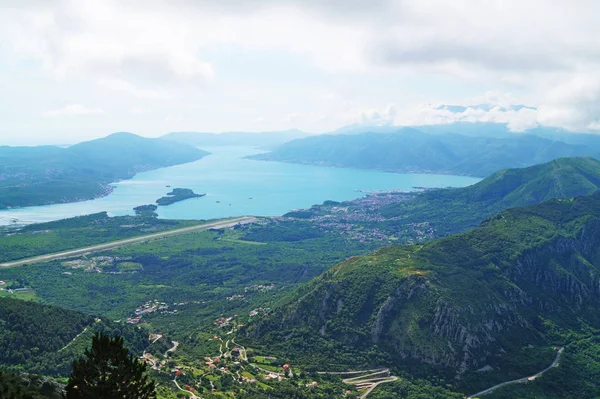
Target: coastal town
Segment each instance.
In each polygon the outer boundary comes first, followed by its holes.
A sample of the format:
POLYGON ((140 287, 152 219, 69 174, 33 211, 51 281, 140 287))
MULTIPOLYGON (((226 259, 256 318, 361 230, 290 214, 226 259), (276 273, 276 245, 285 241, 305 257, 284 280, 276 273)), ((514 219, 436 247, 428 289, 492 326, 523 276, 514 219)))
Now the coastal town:
POLYGON ((414 198, 415 194, 428 189, 418 187, 413 193, 400 190, 367 192, 365 196, 354 200, 341 202, 327 201, 320 205, 316 205, 308 209, 292 211, 280 217, 272 218, 273 223, 284 223, 303 222, 308 223, 317 230, 326 234, 340 234, 351 240, 357 240, 364 243, 391 244, 413 244, 431 239, 435 233, 429 222, 407 223, 403 221, 404 217, 386 217, 381 214, 381 209, 386 206, 414 198), (390 228, 394 221, 398 222, 396 228, 390 228))

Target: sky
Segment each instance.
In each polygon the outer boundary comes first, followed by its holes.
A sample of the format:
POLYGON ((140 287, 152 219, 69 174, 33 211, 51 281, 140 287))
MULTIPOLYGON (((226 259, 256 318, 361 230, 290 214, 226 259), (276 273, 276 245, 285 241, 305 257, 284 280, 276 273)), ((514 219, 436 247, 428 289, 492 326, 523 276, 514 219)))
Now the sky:
POLYGON ((128 131, 153 138, 170 131, 276 131, 297 128, 313 133, 327 132, 349 124, 380 125, 414 125, 463 121, 503 122, 515 133, 541 124, 581 132, 600 132, 600 27, 600 2, 593 0, 427 0, 0 0, 0 145, 68 143, 104 136, 114 131, 128 131), (440 104, 464 105, 491 104, 491 109, 470 108, 463 112, 450 112, 440 104), (510 104, 525 104, 536 109, 505 110, 510 104))

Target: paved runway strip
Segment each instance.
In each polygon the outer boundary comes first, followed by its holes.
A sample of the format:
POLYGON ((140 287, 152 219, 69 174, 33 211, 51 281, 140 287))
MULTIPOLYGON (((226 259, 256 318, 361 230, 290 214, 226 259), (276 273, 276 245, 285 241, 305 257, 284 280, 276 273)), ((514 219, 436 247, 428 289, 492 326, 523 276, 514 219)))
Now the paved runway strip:
POLYGON ((222 228, 231 227, 240 224, 250 223, 256 221, 256 217, 244 216, 204 224, 146 235, 95 245, 83 248, 70 250, 57 253, 42 255, 30 258, 8 262, 0 263, 0 267, 11 267, 50 261, 62 258, 81 255, 89 253, 101 251, 144 241, 197 231, 207 230, 213 228, 222 228))

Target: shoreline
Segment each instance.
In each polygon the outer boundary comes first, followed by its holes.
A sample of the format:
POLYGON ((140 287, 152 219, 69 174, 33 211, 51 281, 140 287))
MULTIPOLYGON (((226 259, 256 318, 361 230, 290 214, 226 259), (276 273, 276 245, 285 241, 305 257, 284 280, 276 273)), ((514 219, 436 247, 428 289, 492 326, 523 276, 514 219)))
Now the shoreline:
MULTIPOLYGON (((338 201, 352 200, 365 195, 383 192, 421 191, 424 185, 432 188, 463 187, 477 183, 478 178, 455 175, 456 181, 452 180, 453 175, 387 173, 388 177, 382 177, 382 185, 362 185, 360 178, 354 187, 344 184, 341 189, 354 192, 335 197, 324 191, 320 196, 317 192, 307 196, 311 203, 291 203, 284 209, 279 205, 274 213, 264 209, 269 195, 275 194, 268 191, 261 200, 258 192, 237 194, 236 190, 226 191, 226 199, 216 197, 210 193, 205 196, 218 200, 225 205, 235 202, 236 207, 228 210, 222 208, 216 209, 213 200, 198 207, 207 206, 207 210, 197 210, 191 209, 185 214, 169 212, 158 213, 165 219, 184 219, 195 220, 215 217, 228 217, 251 213, 270 216, 281 216, 293 209, 306 208, 332 198, 338 201), (258 205, 247 205, 240 201, 247 201, 247 197, 254 197, 258 205)), ((142 199, 129 195, 129 191, 124 193, 122 204, 109 200, 95 205, 92 201, 114 194, 118 181, 104 184, 104 190, 92 198, 81 198, 77 201, 67 201, 56 203, 47 203, 43 205, 0 210, 0 227, 35 224, 59 220, 103 211, 107 211, 111 216, 120 215, 133 215, 133 208, 148 203, 154 203, 156 198, 142 199), (52 209, 43 208, 52 206, 52 209)), ((328 169, 347 170, 341 174, 347 178, 349 173, 352 177, 352 168, 320 166, 328 169)), ((193 179, 179 182, 174 180, 171 185, 192 184, 193 179)), ((309 170, 298 175, 312 177, 316 172, 309 170)), ((360 169, 369 173, 386 173, 372 169, 360 169)), ((162 180, 169 181, 171 174, 166 172, 166 176, 161 175, 162 180)), ((212 164, 207 174, 218 168, 212 164)), ((207 187, 203 189, 213 192, 214 188, 207 187)), ((243 159, 243 156, 236 156, 236 159, 243 159)), ((260 172, 264 167, 256 167, 260 172)), ((338 172, 330 172, 335 177, 338 172)), ((262 191, 259 185, 256 190, 262 191)))
POLYGON ((419 175, 430 175, 453 176, 469 177, 474 178, 482 179, 488 176, 480 176, 450 171, 438 171, 417 169, 415 170, 409 169, 403 170, 399 169, 371 168, 362 168, 351 166, 346 166, 334 163, 331 163, 323 161, 302 161, 282 160, 255 158, 251 155, 243 158, 249 160, 267 162, 274 162, 290 164, 324 167, 330 167, 335 168, 368 171, 375 171, 396 174, 419 175))
POLYGON ((210 152, 197 159, 186 162, 177 163, 170 165, 152 167, 144 168, 140 168, 134 172, 131 176, 107 183, 97 182, 103 189, 98 193, 89 197, 77 197, 71 200, 51 202, 45 202, 37 205, 15 206, 0 207, 0 212, 5 211, 30 208, 53 205, 64 204, 70 204, 96 200, 97 199, 103 198, 111 194, 116 187, 115 185, 123 181, 131 180, 141 173, 177 166, 183 165, 196 162, 211 154, 210 152))

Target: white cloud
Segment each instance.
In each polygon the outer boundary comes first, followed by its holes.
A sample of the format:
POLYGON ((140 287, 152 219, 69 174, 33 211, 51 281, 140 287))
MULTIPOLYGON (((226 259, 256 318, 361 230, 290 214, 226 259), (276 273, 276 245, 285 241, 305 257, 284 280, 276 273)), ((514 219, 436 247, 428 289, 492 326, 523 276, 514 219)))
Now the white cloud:
POLYGON ((600 3, 594 0, 449 1, 445 0, 328 0, 234 0, 223 2, 208 0, 47 0, 26 0, 19 2, 0 0, 0 82, 22 97, 10 104, 12 121, 1 126, 8 131, 30 119, 30 92, 40 101, 33 110, 40 109, 51 101, 65 104, 72 98, 107 109, 165 109, 164 114, 135 117, 138 112, 124 112, 102 125, 83 125, 74 130, 98 129, 119 130, 131 126, 143 133, 169 129, 169 124, 184 120, 197 130, 244 130, 257 123, 256 114, 265 118, 261 126, 276 129, 298 127, 315 131, 331 130, 347 122, 380 125, 404 123, 419 124, 458 121, 501 121, 516 131, 541 123, 582 131, 597 130, 600 123, 600 92, 597 72, 600 68, 599 23, 600 3), (461 114, 447 113, 419 103, 451 103, 459 95, 466 97, 491 90, 479 99, 461 104, 487 103, 502 107, 519 102, 503 93, 514 92, 527 104, 537 104, 540 110, 468 110, 461 114), (386 107, 394 102, 396 109, 386 107))
POLYGON ((480 96, 476 96, 466 101, 467 104, 488 104, 501 107, 509 107, 513 105, 521 103, 520 99, 517 99, 514 95, 510 93, 506 93, 492 90, 487 92, 480 96))
POLYGON ((439 105, 424 104, 400 112, 395 120, 396 124, 407 126, 414 125, 430 125, 445 124, 461 122, 475 123, 476 122, 486 122, 507 124, 510 131, 519 132, 538 126, 538 112, 536 109, 524 108, 516 110, 508 109, 498 106, 491 106, 490 110, 466 106, 466 110, 459 112, 453 112, 447 109, 440 109, 439 105))
POLYGON ((375 109, 371 109, 359 111, 357 121, 358 123, 369 126, 385 126, 394 124, 397 113, 396 106, 393 104, 388 104, 384 109, 380 110, 375 109))
MULTIPOLYGON (((515 132, 520 132, 539 126, 538 110, 531 107, 523 107, 511 108, 512 104, 500 105, 479 101, 474 105, 467 103, 463 105, 455 105, 451 106, 436 104, 421 104, 416 106, 398 109, 395 105, 391 104, 381 109, 355 110, 355 118, 349 118, 346 122, 367 126, 405 126, 436 125, 466 122, 468 123, 485 122, 506 124, 509 130, 515 132)), ((509 95, 500 93, 486 93, 485 95, 476 97, 478 99, 502 99, 513 98, 509 95)))
POLYGON ((574 75, 569 79, 563 81, 548 93, 545 104, 540 107, 540 123, 549 125, 563 127, 575 131, 600 131, 600 76, 596 73, 587 74, 579 73, 574 75))
POLYGON ((165 122, 176 123, 181 123, 184 119, 185 118, 181 115, 169 115, 164 118, 165 122))
POLYGON ((476 71, 485 70, 505 73, 535 71, 539 73, 570 70, 580 62, 597 63, 600 50, 594 40, 593 32, 598 33, 600 29, 595 22, 594 16, 600 9, 600 4, 592 0, 571 1, 559 0, 549 3, 543 0, 489 2, 473 1, 450 2, 442 0, 431 0, 427 2, 416 0, 398 1, 400 9, 395 20, 389 21, 379 33, 379 39, 374 41, 370 52, 376 61, 396 65, 418 65, 445 68, 453 64, 459 68, 476 71))
POLYGON ((301 113, 297 112, 292 112, 285 116, 284 121, 290 124, 295 126, 305 120, 305 115, 301 113))
POLYGON ((147 108, 139 106, 135 106, 131 108, 129 112, 132 114, 138 115, 142 114, 146 114, 150 113, 150 110, 147 108))
POLYGON ((83 105, 79 104, 70 104, 58 109, 45 111, 42 114, 42 116, 47 117, 77 116, 94 115, 100 115, 105 113, 104 109, 98 108, 89 108, 83 105))
POLYGON ((203 85, 212 79, 213 72, 210 65, 198 58, 199 42, 194 39, 197 32, 190 30, 191 18, 147 6, 140 2, 131 2, 129 6, 115 0, 64 0, 33 3, 29 6, 3 8, 4 18, 0 18, 6 29, 14 38, 12 49, 16 55, 28 59, 38 61, 43 65, 44 70, 61 79, 90 76, 98 79, 100 84, 117 90, 144 93, 145 88, 136 88, 140 84, 152 86, 167 84, 203 85))
POLYGON ((118 78, 105 77, 98 80, 98 86, 106 88, 118 92, 131 95, 133 97, 144 99, 157 99, 162 96, 156 91, 157 90, 140 88, 129 82, 118 78))

